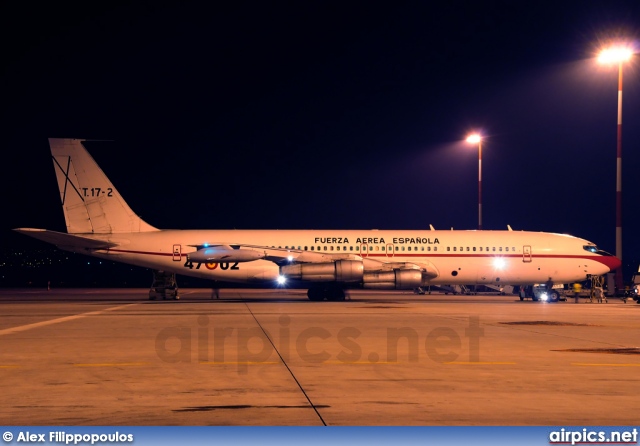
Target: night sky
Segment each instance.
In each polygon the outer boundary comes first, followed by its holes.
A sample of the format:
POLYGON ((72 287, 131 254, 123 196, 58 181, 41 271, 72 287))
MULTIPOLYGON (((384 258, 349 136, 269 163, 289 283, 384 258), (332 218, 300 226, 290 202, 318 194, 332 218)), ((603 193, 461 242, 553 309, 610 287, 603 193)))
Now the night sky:
MULTIPOLYGON (((84 5, 0 3, 2 158, 2 220, 0 240, 6 247, 39 244, 9 230, 20 226, 65 230, 48 144, 48 136, 113 140, 89 143, 87 147, 132 208, 149 223, 160 228, 368 229, 477 228, 477 147, 461 142, 468 132, 479 128, 486 137, 483 147, 483 228, 569 233, 593 241, 606 250, 615 252, 615 194, 617 67, 599 67, 594 58, 599 45, 617 37, 640 38, 640 1, 618 2, 322 2, 270 3, 264 2, 88 2, 84 5)), ((640 186, 636 173, 640 168, 640 55, 625 67, 623 119, 623 254, 628 269, 636 270, 640 256, 640 186)))

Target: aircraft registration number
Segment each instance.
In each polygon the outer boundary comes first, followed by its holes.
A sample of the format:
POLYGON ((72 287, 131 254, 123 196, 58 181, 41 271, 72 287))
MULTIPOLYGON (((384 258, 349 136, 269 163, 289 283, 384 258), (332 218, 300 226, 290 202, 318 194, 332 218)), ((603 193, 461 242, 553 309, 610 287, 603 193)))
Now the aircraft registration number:
MULTIPOLYGON (((213 262, 204 263, 205 267, 210 270, 214 270, 218 268, 222 270, 240 270, 239 262, 229 263, 231 262, 219 262, 221 263, 213 262)), ((202 262, 195 263, 187 259, 183 266, 190 269, 200 269, 203 264, 202 262)))

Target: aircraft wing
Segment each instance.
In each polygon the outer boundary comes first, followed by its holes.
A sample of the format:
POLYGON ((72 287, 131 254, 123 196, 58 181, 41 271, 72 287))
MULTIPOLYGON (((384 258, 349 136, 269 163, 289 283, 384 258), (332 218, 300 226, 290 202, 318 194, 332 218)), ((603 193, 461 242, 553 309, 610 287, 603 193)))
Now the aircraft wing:
POLYGON ((336 264, 359 264, 362 270, 381 272, 399 270, 408 270, 421 271, 426 276, 435 278, 438 274, 436 268, 431 262, 424 260, 420 262, 398 262, 391 258, 378 259, 365 257, 358 254, 345 252, 324 252, 271 247, 267 246, 227 243, 213 243, 205 245, 190 245, 197 248, 197 251, 188 255, 189 259, 193 262, 248 262, 260 259, 267 260, 287 269, 301 269, 294 265, 312 264, 329 266, 329 270, 336 264))
POLYGON ((117 246, 117 244, 103 240, 98 240, 91 238, 43 229, 29 228, 16 228, 14 231, 55 245, 66 250, 91 250, 106 249, 117 246))
POLYGON ((439 275, 436 268, 432 263, 425 259, 419 262, 410 262, 396 261, 391 258, 372 258, 353 253, 341 252, 335 252, 331 253, 314 251, 308 251, 289 249, 276 250, 272 248, 264 248, 268 255, 264 258, 282 266, 281 272, 294 276, 304 275, 304 270, 321 271, 327 265, 329 270, 346 267, 371 273, 381 273, 399 271, 414 271, 426 278, 433 278, 439 275))
POLYGON ((194 262, 247 262, 260 259, 271 261, 277 264, 284 264, 292 262, 301 263, 319 263, 335 261, 342 259, 361 260, 361 256, 345 253, 324 253, 282 248, 276 248, 265 246, 228 243, 210 243, 206 245, 190 245, 197 248, 197 251, 189 254, 189 259, 194 262))
POLYGON ((297 263, 319 263, 330 262, 340 260, 362 260, 361 256, 352 253, 350 254, 346 252, 342 253, 332 253, 309 251, 290 249, 275 249, 271 248, 267 250, 267 255, 266 259, 278 264, 294 262, 297 263))
MULTIPOLYGON (((265 254, 262 258, 273 262, 280 265, 286 264, 323 263, 336 262, 342 260, 348 260, 362 262, 367 270, 419 269, 425 269, 425 265, 421 263, 407 262, 398 262, 391 258, 372 258, 349 252, 338 252, 308 251, 293 249, 286 249, 265 247, 251 246, 244 246, 247 248, 259 250, 265 254)), ((426 263, 431 267, 430 261, 426 263)))

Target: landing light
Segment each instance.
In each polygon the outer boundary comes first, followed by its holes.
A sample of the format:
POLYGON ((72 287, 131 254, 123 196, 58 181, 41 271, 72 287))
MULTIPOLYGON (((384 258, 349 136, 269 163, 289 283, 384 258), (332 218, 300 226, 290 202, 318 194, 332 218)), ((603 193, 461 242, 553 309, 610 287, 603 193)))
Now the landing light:
POLYGON ((291 255, 290 254, 287 258, 289 262, 293 261, 293 256, 291 255))
POLYGON ((278 285, 284 285, 286 282, 286 277, 282 276, 278 276, 278 278, 276 280, 278 285))
POLYGON ((494 267, 497 269, 502 269, 506 266, 506 262, 504 258, 495 258, 493 261, 494 267))
POLYGON ((544 301, 545 303, 548 299, 549 298, 547 293, 545 292, 540 295, 540 300, 544 301))

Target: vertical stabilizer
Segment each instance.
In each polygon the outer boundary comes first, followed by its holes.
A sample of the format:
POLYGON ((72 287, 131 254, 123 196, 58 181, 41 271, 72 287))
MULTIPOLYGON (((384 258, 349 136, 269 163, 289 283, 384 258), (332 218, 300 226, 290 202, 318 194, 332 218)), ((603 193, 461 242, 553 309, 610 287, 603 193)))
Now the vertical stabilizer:
POLYGON ((85 148, 82 139, 64 139, 50 138, 49 141, 68 233, 99 233, 103 234, 114 233, 144 232, 158 230, 145 222, 133 212, 85 148))

